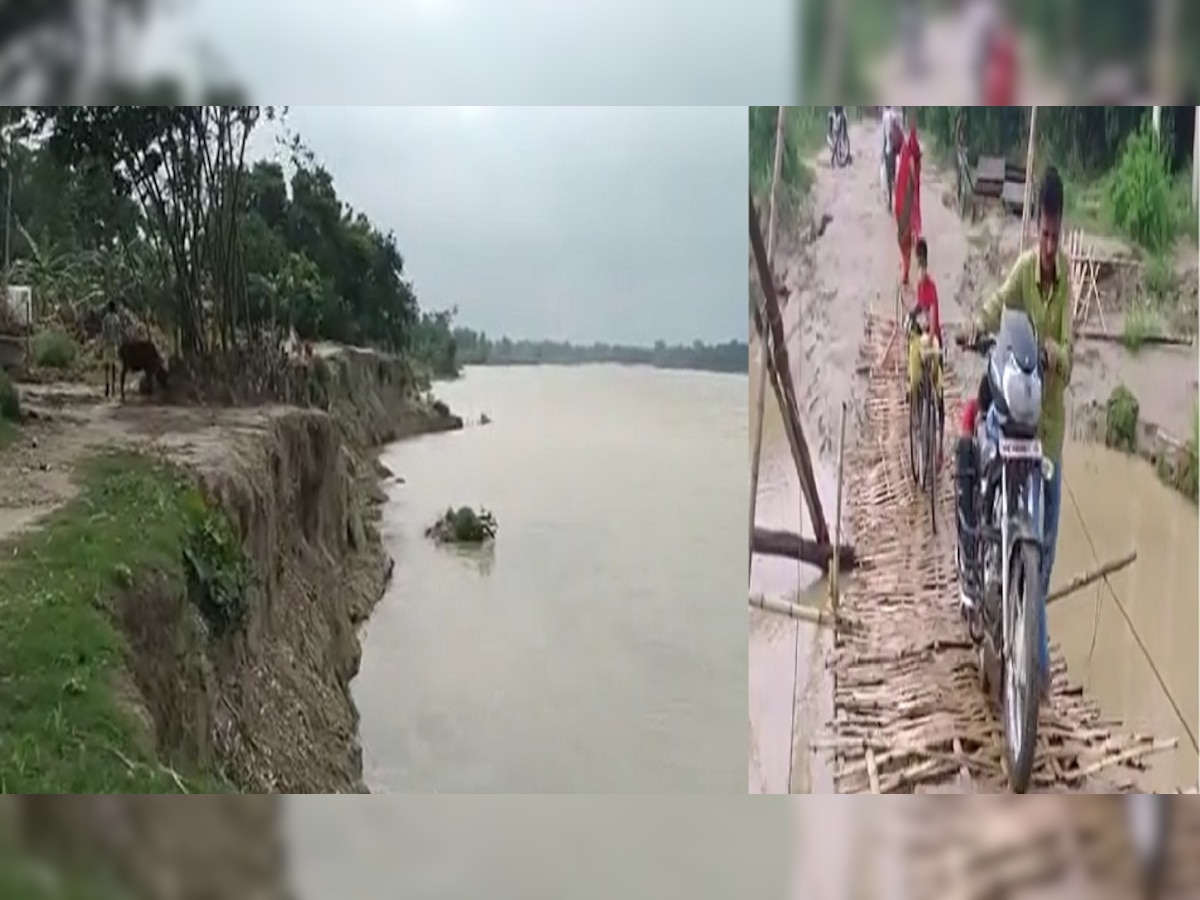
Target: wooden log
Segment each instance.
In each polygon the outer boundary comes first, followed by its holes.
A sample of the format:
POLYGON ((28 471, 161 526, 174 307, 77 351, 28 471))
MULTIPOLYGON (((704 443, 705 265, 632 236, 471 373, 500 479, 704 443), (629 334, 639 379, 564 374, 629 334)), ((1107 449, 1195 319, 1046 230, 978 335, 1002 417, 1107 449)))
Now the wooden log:
MULTIPOLYGON (((1138 343, 1144 345, 1183 346, 1191 346, 1194 342, 1194 338, 1189 336, 1153 335, 1147 335, 1139 338, 1138 343)), ((1119 343, 1125 343, 1125 336, 1096 329, 1079 329, 1077 337, 1081 339, 1119 343)))
MULTIPOLYGON (((841 548, 841 530, 844 464, 845 432, 847 406, 844 402, 841 407, 836 493, 836 502, 833 546, 841 548)), ((840 596, 839 592, 838 575, 841 569, 839 555, 833 553, 832 577, 831 581, 832 595, 832 607, 835 613, 838 611, 840 596)))
MULTIPOLYGON (((753 532, 752 551, 757 554, 793 559, 825 570, 829 568, 834 556, 833 545, 809 538, 793 532, 756 527, 753 532)), ((853 545, 839 545, 837 555, 839 571, 845 571, 857 568, 858 560, 856 551, 853 545)))
POLYGON ((1096 568, 1075 577, 1067 584, 1050 592, 1045 600, 1047 605, 1072 594, 1091 584, 1112 574, 1132 564, 1137 559, 1137 550, 1133 551, 1117 559, 1108 562, 1096 568))
POLYGON ((762 309, 757 303, 752 308, 755 324, 765 349, 771 353, 768 362, 772 385, 778 399, 791 451, 796 464, 801 488, 812 522, 814 536, 820 544, 829 544, 829 536, 827 524, 818 492, 811 458, 800 421, 799 406, 792 381, 783 324, 772 272, 770 268, 752 196, 749 196, 749 219, 750 239, 764 301, 762 309))
MULTIPOLYGON (((756 419, 754 444, 751 460, 751 486, 749 502, 749 529, 751 540, 756 520, 756 507, 760 469, 766 384, 769 379, 768 359, 770 352, 766 341, 760 336, 761 361, 755 401, 756 419)), ((785 115, 786 107, 780 106, 777 111, 777 116, 773 168, 768 217, 767 250, 768 264, 773 267, 773 253, 777 220, 776 197, 785 141, 785 115)), ((752 547, 747 564, 752 565, 752 547)))

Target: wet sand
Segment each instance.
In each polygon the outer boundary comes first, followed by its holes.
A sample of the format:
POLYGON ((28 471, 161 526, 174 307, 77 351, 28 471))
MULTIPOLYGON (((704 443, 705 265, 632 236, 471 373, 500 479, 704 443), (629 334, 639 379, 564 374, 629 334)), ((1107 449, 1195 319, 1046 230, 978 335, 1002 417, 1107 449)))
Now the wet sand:
MULTIPOLYGON (((1072 446, 1066 454, 1064 504, 1054 582, 1057 586, 1136 545, 1139 562, 1110 580, 1134 624, 1127 625, 1103 584, 1058 602, 1051 612, 1051 636, 1063 645, 1072 677, 1086 683, 1105 715, 1128 720, 1134 728, 1181 740, 1176 753, 1152 759, 1146 787, 1166 789, 1196 781, 1196 752, 1188 733, 1197 731, 1197 508, 1158 482, 1147 464, 1093 447, 1072 446), (1136 642, 1135 630, 1149 652, 1159 677, 1136 642)), ((892 225, 877 181, 878 127, 873 123, 855 123, 850 133, 856 161, 847 169, 832 171, 824 154, 816 159, 811 215, 832 217, 822 236, 803 248, 792 234, 782 234, 776 265, 793 293, 784 314, 793 374, 824 505, 831 512, 839 412, 847 403, 847 446, 855 439, 864 379, 854 368, 868 308, 892 303, 899 262, 892 225)), ((823 730, 831 715, 830 691, 814 627, 755 610, 751 614, 749 669, 751 792, 831 791, 805 742, 823 730), (795 773, 788 770, 793 739, 796 747, 795 773)), ((951 332, 1000 278, 981 273, 979 228, 966 227, 943 199, 952 190, 946 176, 927 171, 923 181, 922 212, 946 330, 951 332)), ((1144 379, 1150 415, 1166 417, 1166 405, 1190 415, 1195 401, 1195 361, 1143 354, 1134 362, 1114 355, 1107 367, 1093 367, 1090 358, 1111 356, 1104 350, 1085 354, 1073 377, 1072 397, 1107 396, 1105 378, 1144 379)), ((757 514, 759 526, 794 530, 800 522, 801 496, 773 394, 768 388, 757 514)), ((825 590, 813 587, 815 571, 788 561, 755 557, 751 573, 751 592, 819 603, 825 590)), ((758 370, 757 348, 751 347, 751 399, 758 370)), ((1011 243, 1015 221, 1000 223, 1003 243, 1011 243)))

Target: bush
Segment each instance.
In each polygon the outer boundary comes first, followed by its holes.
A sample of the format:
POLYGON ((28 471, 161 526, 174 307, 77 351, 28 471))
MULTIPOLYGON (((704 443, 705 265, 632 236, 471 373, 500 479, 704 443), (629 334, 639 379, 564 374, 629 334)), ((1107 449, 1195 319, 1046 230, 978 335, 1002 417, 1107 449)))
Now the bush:
POLYGON ((1134 353, 1141 349, 1147 338, 1163 335, 1166 329, 1163 318, 1159 312, 1147 302, 1143 300, 1131 305, 1126 312, 1120 342, 1129 350, 1134 353))
POLYGON ((21 408, 19 392, 6 373, 0 370, 0 420, 16 423, 21 421, 21 408))
POLYGON ((71 368, 76 359, 78 348, 72 337, 63 331, 51 330, 38 333, 32 340, 33 361, 37 367, 63 370, 71 368))
POLYGON ((1159 299, 1171 297, 1177 289, 1177 279, 1169 260, 1163 254, 1156 254, 1144 262, 1143 269, 1143 286, 1146 292, 1150 297, 1159 299))
POLYGON ((188 527, 182 550, 183 564, 188 586, 188 597, 197 607, 214 637, 221 638, 237 630, 244 624, 247 613, 247 595, 250 585, 249 571, 240 541, 228 519, 221 513, 210 508, 198 491, 192 491, 187 499, 186 515, 188 527))
POLYGON ((1109 183, 1108 200, 1113 223, 1130 238, 1153 253, 1162 252, 1170 246, 1175 236, 1177 217, 1173 188, 1166 157, 1153 133, 1148 128, 1143 128, 1128 138, 1109 183))
POLYGON ((493 515, 484 508, 477 512, 469 507, 464 506, 457 509, 450 508, 432 525, 426 529, 426 536, 440 543, 471 544, 480 544, 494 539, 497 531, 497 524, 493 515))
POLYGON ((1105 442, 1107 446, 1133 453, 1137 449, 1137 427, 1140 409, 1139 400, 1123 385, 1118 385, 1111 394, 1106 404, 1106 421, 1105 442))

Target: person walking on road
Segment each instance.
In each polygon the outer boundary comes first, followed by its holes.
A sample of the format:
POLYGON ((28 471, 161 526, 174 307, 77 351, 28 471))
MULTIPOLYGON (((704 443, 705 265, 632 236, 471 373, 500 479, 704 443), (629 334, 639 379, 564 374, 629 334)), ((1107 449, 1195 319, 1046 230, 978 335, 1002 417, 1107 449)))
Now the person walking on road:
POLYGON ((909 111, 909 133, 900 149, 897 165, 895 192, 895 212, 897 227, 897 236, 902 266, 901 280, 904 290, 909 289, 911 257, 916 241, 921 235, 920 184, 921 150, 917 133, 915 114, 909 111))

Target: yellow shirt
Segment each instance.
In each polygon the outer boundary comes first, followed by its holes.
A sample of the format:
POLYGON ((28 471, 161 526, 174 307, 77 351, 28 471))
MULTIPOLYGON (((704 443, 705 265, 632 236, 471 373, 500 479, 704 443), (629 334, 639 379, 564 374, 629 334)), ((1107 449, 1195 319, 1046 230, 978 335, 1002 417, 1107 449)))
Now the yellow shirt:
POLYGON ((1050 364, 1043 386, 1043 407, 1039 433, 1045 454, 1060 461, 1065 432, 1065 390, 1070 381, 1073 349, 1071 292, 1069 282, 1069 261, 1065 253, 1059 251, 1056 266, 1056 278, 1051 285, 1042 285, 1038 251, 1036 247, 1026 251, 1019 257, 1003 284, 985 303, 978 316, 977 323, 982 331, 995 332, 999 326, 1002 310, 1006 308, 1023 310, 1029 316, 1040 339, 1048 346, 1050 364))

